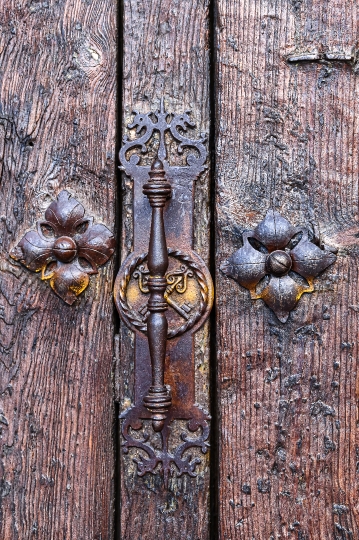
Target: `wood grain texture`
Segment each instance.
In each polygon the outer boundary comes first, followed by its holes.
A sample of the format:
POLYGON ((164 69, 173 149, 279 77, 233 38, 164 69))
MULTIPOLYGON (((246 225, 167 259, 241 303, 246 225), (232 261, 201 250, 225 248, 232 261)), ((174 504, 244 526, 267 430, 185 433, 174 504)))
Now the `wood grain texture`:
POLYGON ((0 273, 0 537, 9 540, 42 539, 110 540, 112 536, 114 455, 113 444, 112 366, 113 308, 112 295, 113 261, 102 267, 73 306, 66 305, 39 277, 9 259, 8 253, 27 230, 33 227, 51 201, 63 189, 67 189, 84 205, 88 214, 114 230, 115 183, 114 178, 116 71, 116 2, 108 0, 90 1, 72 0, 24 1, 3 0, 0 9, 0 235, 1 248, 0 273))
MULTIPOLYGON (((169 112, 180 112, 190 109, 196 125, 196 136, 209 131, 209 61, 208 38, 208 3, 204 0, 144 0, 125 0, 123 7, 124 48, 123 55, 123 134, 126 126, 133 118, 132 111, 137 110, 144 113, 157 110, 162 96, 169 112)), ((164 489, 162 476, 147 474, 143 477, 137 476, 136 466, 133 462, 134 455, 132 451, 121 456, 121 538, 135 540, 158 538, 172 540, 204 540, 208 539, 209 456, 201 454, 202 464, 195 479, 185 475, 171 478, 168 489, 164 489)), ((119 359, 117 366, 117 379, 118 395, 122 411, 133 402, 133 356, 134 336, 121 324, 119 359)), ((194 249, 207 261, 209 250, 209 175, 207 171, 197 182, 196 193, 196 228, 194 236, 194 249)), ((208 360, 208 326, 198 333, 196 349, 196 386, 198 403, 208 408, 209 391, 208 360)), ((123 191, 123 213, 122 260, 132 251, 131 181, 124 176, 123 191)), ((184 426, 184 422, 178 422, 175 427, 175 436, 179 438, 184 426)), ((171 149, 170 159, 176 159, 174 145, 171 149)))
POLYGON ((303 0, 254 1, 216 0, 216 15, 216 157, 217 265, 241 246, 241 233, 260 222, 269 207, 274 207, 294 224, 308 224, 320 233, 324 242, 339 249, 337 262, 316 281, 313 295, 304 295, 286 323, 282 324, 261 301, 252 302, 247 291, 218 272, 217 293, 218 332, 218 383, 220 426, 220 473, 219 486, 221 539, 265 540, 288 539, 309 540, 357 538, 359 534, 358 495, 358 457, 359 453, 357 420, 358 296, 358 102, 359 80, 352 65, 341 62, 288 64, 285 56, 295 50, 343 50, 356 46, 358 37, 357 5, 343 0, 331 2, 303 0))

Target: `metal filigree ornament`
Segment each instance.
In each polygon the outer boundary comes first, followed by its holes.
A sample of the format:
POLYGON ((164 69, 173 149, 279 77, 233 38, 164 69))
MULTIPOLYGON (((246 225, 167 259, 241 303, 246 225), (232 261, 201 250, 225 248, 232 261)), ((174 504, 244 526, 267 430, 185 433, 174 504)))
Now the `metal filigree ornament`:
POLYGON ((13 259, 20 262, 30 270, 36 272, 41 272, 41 280, 48 280, 53 291, 68 304, 72 305, 78 296, 87 288, 90 279, 89 275, 98 273, 98 267, 106 263, 113 253, 115 248, 115 240, 112 233, 102 224, 94 224, 93 218, 86 216, 84 207, 64 189, 45 211, 45 219, 37 222, 35 230, 28 231, 10 254, 13 259))
POLYGON ((309 232, 306 228, 294 227, 276 211, 269 210, 263 221, 253 230, 243 233, 243 246, 221 265, 222 272, 250 291, 252 300, 262 299, 274 312, 280 321, 284 324, 304 293, 312 293, 314 289, 313 282, 315 278, 336 260, 335 249, 317 245, 309 238, 309 232))
POLYGON ((133 181, 133 253, 125 260, 116 279, 114 295, 117 308, 123 320, 135 333, 135 380, 134 405, 121 414, 125 454, 133 447, 141 451, 141 457, 135 457, 139 476, 149 473, 156 474, 160 465, 166 484, 171 473, 195 475, 200 459, 189 454, 190 448, 199 448, 204 454, 208 450, 209 414, 195 403, 195 383, 193 335, 208 317, 213 301, 213 286, 210 274, 204 262, 192 249, 193 227, 193 194, 194 182, 203 171, 207 154, 203 139, 195 140, 186 136, 187 129, 195 127, 187 113, 177 115, 166 113, 162 100, 159 112, 143 114, 136 112, 134 120, 128 127, 135 130, 138 137, 130 140, 126 135, 120 154, 121 167, 133 181), (170 166, 167 156, 168 135, 177 143, 177 156, 188 150, 185 166, 170 166), (173 421, 186 421, 187 429, 181 434, 181 442, 170 449, 170 443, 173 421), (147 144, 158 144, 157 154, 151 165, 141 164, 140 156, 132 151, 139 147, 143 155, 147 154, 147 144), (161 449, 152 440, 154 434, 161 439, 161 449), (147 420, 151 420, 152 434, 148 432, 147 420))
MULTIPOLYGON (((184 253, 179 250, 168 249, 169 263, 169 270, 165 273, 166 285, 164 296, 169 308, 167 316, 169 324, 167 339, 173 338, 182 334, 196 326, 198 322, 203 323, 203 315, 207 316, 211 302, 209 296, 212 288, 207 285, 211 278, 207 269, 203 267, 203 262, 194 251, 184 253)), ((149 271, 147 264, 148 252, 136 256, 132 254, 120 271, 117 283, 118 287, 118 294, 117 298, 121 311, 122 317, 130 328, 147 334, 148 304, 148 296, 150 292, 148 286, 149 271)))

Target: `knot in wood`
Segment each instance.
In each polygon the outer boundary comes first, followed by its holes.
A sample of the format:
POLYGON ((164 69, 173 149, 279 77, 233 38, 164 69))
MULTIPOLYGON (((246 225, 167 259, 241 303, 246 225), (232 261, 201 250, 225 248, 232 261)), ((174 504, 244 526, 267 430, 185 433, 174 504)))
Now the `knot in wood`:
POLYGON ((292 266, 292 260, 289 254, 284 251, 280 250, 276 250, 269 254, 266 260, 266 270, 270 273, 277 277, 283 276, 289 272, 292 266))

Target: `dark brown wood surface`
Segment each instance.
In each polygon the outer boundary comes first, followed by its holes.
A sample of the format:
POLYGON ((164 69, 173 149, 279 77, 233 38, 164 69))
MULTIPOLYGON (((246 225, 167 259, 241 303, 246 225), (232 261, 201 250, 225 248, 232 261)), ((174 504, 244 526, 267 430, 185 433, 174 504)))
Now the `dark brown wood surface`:
MULTIPOLYGON (((359 536, 358 479, 359 462, 358 413, 358 240, 359 234, 358 79, 355 55, 358 39, 358 9, 354 2, 294 0, 216 0, 214 53, 216 118, 216 268, 241 245, 241 233, 259 223, 269 208, 275 208, 294 224, 310 225, 324 242, 339 249, 337 262, 315 282, 315 293, 303 296, 287 323, 281 323, 262 301, 250 301, 249 292, 217 271, 218 459, 219 538, 251 540, 353 540, 359 536), (288 57, 315 52, 320 60, 289 62, 288 57), (349 58, 342 61, 327 61, 326 53, 349 58)), ((22 1, 4 0, 0 10, 0 535, 5 540, 44 539, 109 540, 113 538, 114 480, 112 345, 114 332, 112 290, 114 260, 102 268, 72 307, 63 303, 40 278, 9 259, 8 253, 62 189, 68 189, 97 220, 114 229, 115 199, 116 2, 22 1)), ((162 96, 169 111, 192 110, 197 133, 209 131, 209 2, 186 0, 123 1, 123 132, 133 109, 146 112, 157 107, 162 96)), ((118 537, 124 539, 208 540, 209 534, 209 455, 203 456, 197 478, 171 478, 167 490, 160 475, 137 476, 133 453, 120 455, 121 483, 118 537)), ((122 410, 133 402, 133 335, 121 324, 116 353, 116 397, 122 410)), ((209 172, 197 182, 194 249, 207 261, 209 250, 209 172)), ((196 395, 198 403, 209 408, 208 324, 196 337, 196 395)), ((132 249, 131 182, 124 176, 122 200, 122 261, 132 249)), ((180 435, 183 427, 179 422, 174 434, 180 435)))
POLYGON ((66 305, 39 276, 10 260, 8 254, 28 229, 32 228, 59 191, 66 188, 83 204, 90 216, 114 230, 115 184, 114 180, 116 73, 116 2, 108 0, 92 2, 3 0, 0 10, 0 294, 0 537, 9 540, 42 539, 110 540, 113 536, 114 458, 113 439, 114 414, 111 376, 113 331, 113 303, 112 298, 113 260, 99 270, 99 275, 91 277, 90 285, 72 306, 66 305))
MULTIPOLYGON (((133 120, 132 110, 145 113, 157 110, 163 96, 167 111, 179 113, 188 110, 192 110, 192 119, 196 122, 195 139, 200 133, 209 131, 209 75, 208 6, 207 1, 147 0, 141 2, 125 0, 123 7, 123 30, 124 34, 123 67, 123 134, 127 124, 133 120)), ((202 465, 198 467, 198 477, 190 478, 186 474, 179 478, 174 476, 170 479, 168 489, 164 488, 162 475, 147 474, 143 477, 138 476, 135 462, 136 454, 132 448, 128 454, 121 453, 121 539, 142 540, 156 538, 172 540, 182 539, 207 540, 209 532, 209 454, 201 455, 202 465)), ((133 338, 125 326, 121 325, 119 360, 117 364, 117 385, 121 411, 133 403, 133 338)), ((204 259, 208 260, 209 238, 209 176, 208 172, 201 176, 196 189, 196 230, 194 236, 194 248, 204 259)), ((208 355, 208 326, 198 333, 196 352, 196 400, 207 409, 209 396, 208 355)), ((123 211, 122 260, 132 251, 131 181, 124 176, 123 191, 123 211)), ((174 435, 179 438, 184 426, 183 422, 174 422, 174 435)), ((170 160, 176 158, 175 152, 171 152, 170 160)))
POLYGON ((275 208, 293 223, 314 227, 325 243, 339 249, 337 262, 315 281, 315 293, 303 296, 287 323, 281 323, 262 301, 251 301, 247 290, 218 272, 217 295, 218 329, 218 384, 220 425, 219 442, 220 472, 219 485, 220 539, 267 540, 290 538, 302 540, 348 539, 359 538, 358 491, 357 374, 358 342, 358 99, 359 81, 354 62, 300 62, 289 65, 285 57, 293 52, 324 51, 349 52, 356 47, 358 36, 357 5, 343 0, 334 2, 316 1, 218 0, 216 21, 216 126, 217 130, 216 153, 217 265, 241 246, 241 232, 258 224, 269 208, 275 208))

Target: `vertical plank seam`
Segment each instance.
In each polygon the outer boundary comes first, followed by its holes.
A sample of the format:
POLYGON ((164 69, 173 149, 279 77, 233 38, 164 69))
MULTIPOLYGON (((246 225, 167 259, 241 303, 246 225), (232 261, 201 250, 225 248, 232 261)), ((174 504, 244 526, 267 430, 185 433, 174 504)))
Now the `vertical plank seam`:
MULTIPOLYGON (((211 331, 210 354, 210 399, 211 429, 210 480, 210 540, 219 540, 219 486, 218 482, 219 474, 219 451, 218 444, 219 438, 218 403, 217 372, 216 368, 217 360, 217 339, 216 316, 216 293, 211 315, 210 324, 211 331)), ((210 0, 208 13, 209 23, 209 47, 210 51, 209 70, 209 82, 210 90, 209 95, 210 117, 209 149, 210 159, 210 227, 210 247, 209 268, 213 278, 216 292, 216 240, 215 227, 216 219, 215 215, 216 187, 216 97, 216 70, 217 66, 216 49, 216 0, 210 0)))
MULTIPOLYGON (((117 41, 116 68, 117 78, 116 119, 117 123, 116 130, 116 142, 115 157, 116 179, 115 225, 117 248, 115 253, 114 276, 116 276, 120 266, 121 258, 122 218, 122 209, 123 205, 122 194, 122 174, 119 168, 118 156, 122 139, 123 121, 123 58, 124 19, 123 14, 124 9, 123 0, 118 0, 117 9, 117 41)), ((114 514, 113 519, 114 540, 120 540, 121 536, 121 510, 120 506, 121 498, 121 481, 120 476, 121 466, 120 461, 121 457, 120 453, 121 435, 119 414, 120 416, 120 405, 116 400, 114 409, 115 413, 113 433, 113 437, 115 469, 113 510, 114 514)), ((120 319, 113 302, 114 318, 114 332, 113 341, 120 330, 120 319)), ((113 395, 117 394, 116 383, 117 363, 119 360, 116 353, 116 359, 113 365, 113 395)))

